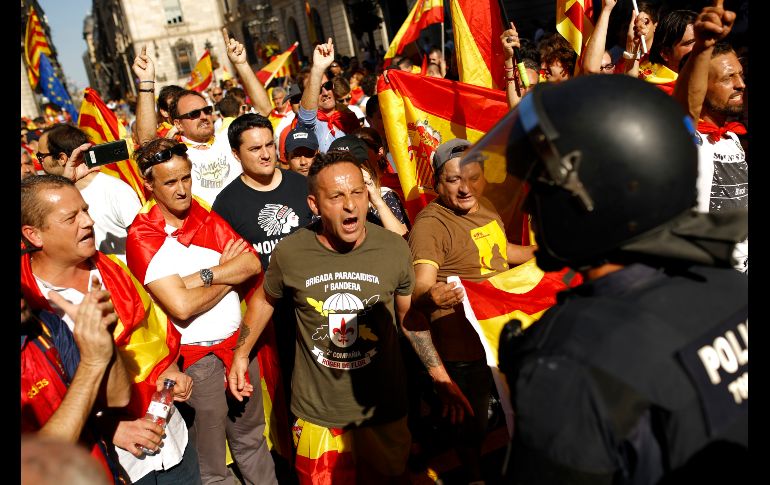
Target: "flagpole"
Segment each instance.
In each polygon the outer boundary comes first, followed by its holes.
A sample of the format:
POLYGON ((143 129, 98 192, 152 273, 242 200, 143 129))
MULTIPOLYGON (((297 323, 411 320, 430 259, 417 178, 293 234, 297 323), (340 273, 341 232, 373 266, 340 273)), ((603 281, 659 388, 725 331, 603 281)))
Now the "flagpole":
POLYGON ((442 60, 446 63, 445 54, 444 55, 445 36, 444 23, 442 20, 441 25, 441 56, 442 60))
MULTIPOLYGON (((527 88, 530 86, 529 78, 526 73, 526 69, 520 55, 520 49, 514 46, 514 50, 515 62, 517 66, 521 81, 524 87, 527 88)), ((503 22, 503 30, 506 30, 512 26, 512 22, 510 22, 507 16, 504 5, 503 0, 498 0, 498 4, 500 9, 501 15, 503 22)))

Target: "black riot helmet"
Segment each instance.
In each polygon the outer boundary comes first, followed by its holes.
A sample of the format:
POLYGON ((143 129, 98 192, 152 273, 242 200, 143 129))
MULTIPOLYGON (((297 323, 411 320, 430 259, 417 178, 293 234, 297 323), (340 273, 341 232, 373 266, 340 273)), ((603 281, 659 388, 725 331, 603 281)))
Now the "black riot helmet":
POLYGON ((528 192, 524 208, 530 216, 538 247, 536 254, 538 265, 545 270, 555 270, 568 266, 578 270, 608 262, 627 244, 647 235, 656 228, 690 211, 696 204, 697 151, 692 123, 678 104, 656 87, 632 77, 618 75, 579 77, 560 84, 540 83, 517 106, 463 156, 463 161, 484 160, 486 166, 504 163, 509 176, 528 192))

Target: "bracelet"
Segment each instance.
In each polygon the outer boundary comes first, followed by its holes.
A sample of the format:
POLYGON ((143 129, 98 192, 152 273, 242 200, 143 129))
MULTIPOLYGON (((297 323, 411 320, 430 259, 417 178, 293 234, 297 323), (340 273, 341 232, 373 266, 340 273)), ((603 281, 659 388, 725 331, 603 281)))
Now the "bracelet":
POLYGON ((638 49, 636 53, 632 53, 624 50, 622 57, 625 59, 630 59, 628 60, 635 59, 640 59, 641 56, 639 50, 638 52, 638 49))
POLYGON ((154 89, 138 89, 138 92, 145 92, 154 93, 154 89))
POLYGON ((506 77, 508 76, 504 77, 504 80, 508 82, 512 82, 516 80, 516 78, 514 77, 506 77))
POLYGON ((138 82, 139 84, 144 83, 153 83, 154 85, 155 81, 153 80, 143 80, 138 82))
POLYGON ((515 68, 514 67, 510 67, 510 68, 504 65, 503 68, 504 66, 505 71, 511 72, 515 70, 515 68))

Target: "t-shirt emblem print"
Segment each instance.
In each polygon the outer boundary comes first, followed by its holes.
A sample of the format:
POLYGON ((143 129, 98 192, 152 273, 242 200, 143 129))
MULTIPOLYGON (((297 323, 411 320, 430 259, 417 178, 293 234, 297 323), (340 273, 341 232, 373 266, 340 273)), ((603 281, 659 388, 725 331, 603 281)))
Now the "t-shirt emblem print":
POLYGON ((260 211, 258 217, 258 224, 268 236, 273 236, 290 233, 291 229, 299 225, 299 217, 292 208, 281 204, 266 204, 260 211))

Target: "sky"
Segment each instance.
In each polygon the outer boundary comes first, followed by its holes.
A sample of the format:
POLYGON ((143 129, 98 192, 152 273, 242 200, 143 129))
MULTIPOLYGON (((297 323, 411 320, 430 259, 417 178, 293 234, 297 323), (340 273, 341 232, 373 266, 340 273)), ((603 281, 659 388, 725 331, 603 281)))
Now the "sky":
POLYGON ((92 0, 37 0, 48 20, 52 41, 57 51, 58 59, 65 76, 73 82, 80 89, 86 88, 89 84, 82 58, 83 54, 88 48, 83 37, 83 26, 85 17, 91 12, 92 0))

